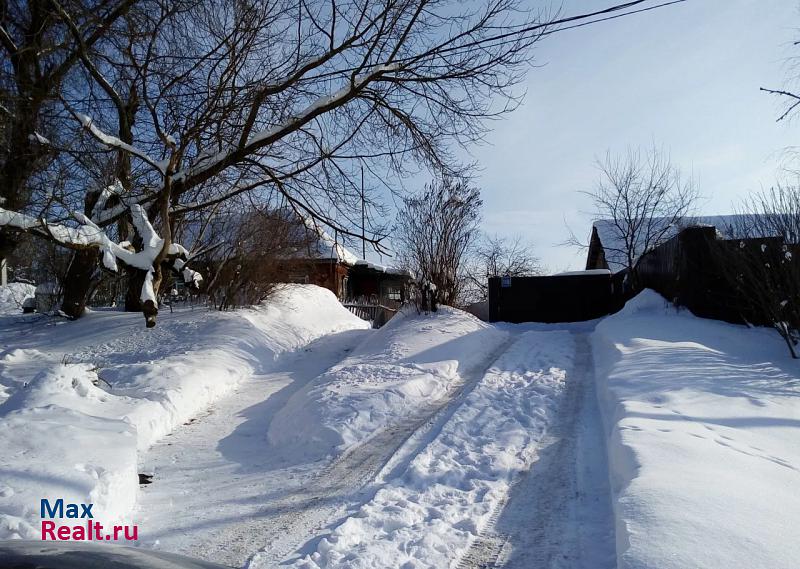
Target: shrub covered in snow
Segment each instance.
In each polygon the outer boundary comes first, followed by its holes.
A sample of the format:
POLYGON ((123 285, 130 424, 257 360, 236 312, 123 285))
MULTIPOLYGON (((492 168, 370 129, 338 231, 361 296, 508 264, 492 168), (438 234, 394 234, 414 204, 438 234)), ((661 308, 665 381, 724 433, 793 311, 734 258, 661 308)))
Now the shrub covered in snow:
POLYGON ((0 286, 0 315, 18 313, 22 311, 23 305, 27 299, 33 298, 36 286, 25 283, 10 283, 5 286, 0 286))

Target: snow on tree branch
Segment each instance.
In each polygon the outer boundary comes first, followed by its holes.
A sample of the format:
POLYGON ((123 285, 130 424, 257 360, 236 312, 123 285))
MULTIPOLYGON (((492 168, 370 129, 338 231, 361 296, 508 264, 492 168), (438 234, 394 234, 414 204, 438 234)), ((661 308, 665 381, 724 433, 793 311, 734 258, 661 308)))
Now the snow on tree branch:
POLYGON ((104 266, 111 271, 117 271, 117 259, 130 266, 144 270, 152 268, 153 262, 160 252, 164 242, 155 231, 141 206, 134 204, 130 207, 134 225, 145 243, 141 252, 133 252, 110 239, 102 229, 80 212, 75 212, 74 216, 80 225, 76 227, 53 223, 29 215, 0 208, 0 226, 13 228, 28 232, 35 232, 71 249, 96 248, 102 252, 104 266))
POLYGON ((75 113, 76 118, 81 122, 82 126, 104 145, 125 151, 139 158, 157 170, 164 176, 167 170, 166 161, 156 161, 149 156, 143 151, 131 145, 124 142, 117 137, 106 133, 96 126, 93 119, 84 114, 79 113, 75 113))
POLYGON ((186 170, 182 170, 172 177, 176 180, 181 180, 196 176, 200 176, 220 165, 227 165, 239 153, 243 152, 247 155, 274 142, 282 137, 288 132, 294 131, 312 120, 319 115, 344 104, 351 99, 369 83, 376 80, 382 75, 401 69, 399 64, 388 64, 374 67, 370 72, 354 78, 333 94, 320 96, 303 110, 286 121, 255 133, 249 138, 245 144, 230 151, 223 151, 213 155, 201 154, 198 160, 186 170))
MULTIPOLYGON (((34 233, 54 241, 68 248, 77 249, 96 248, 101 252, 103 265, 106 269, 117 272, 119 260, 129 266, 146 272, 140 298, 142 302, 151 301, 157 307, 157 296, 153 284, 155 273, 155 264, 164 246, 165 241, 154 228, 142 206, 138 204, 131 204, 130 211, 133 224, 142 240, 142 250, 137 252, 132 250, 129 242, 115 243, 97 224, 82 213, 76 211, 73 215, 80 225, 76 227, 57 223, 51 223, 42 218, 0 208, 0 227, 6 227, 34 233)), ((203 280, 202 275, 186 266, 186 260, 177 258, 172 262, 172 268, 181 273, 185 283, 198 287, 203 280)), ((172 244, 169 249, 169 253, 174 256, 189 256, 187 251, 181 244, 172 244)))

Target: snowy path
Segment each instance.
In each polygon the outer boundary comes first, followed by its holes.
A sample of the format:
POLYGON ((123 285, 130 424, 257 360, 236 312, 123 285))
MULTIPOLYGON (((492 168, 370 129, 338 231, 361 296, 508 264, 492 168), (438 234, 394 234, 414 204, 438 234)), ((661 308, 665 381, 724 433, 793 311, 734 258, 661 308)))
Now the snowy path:
POLYGON ((505 504, 493 517, 490 525, 474 543, 459 565, 459 569, 486 569, 500 567, 511 569, 611 569, 616 565, 613 524, 603 431, 596 394, 591 350, 585 333, 577 333, 575 366, 555 422, 537 450, 537 456, 529 471, 514 484, 505 504))
POLYGON ((302 387, 345 357, 370 331, 351 331, 319 339, 300 354, 285 356, 273 372, 254 377, 207 412, 163 440, 146 455, 140 471, 155 473, 152 485, 143 487, 137 516, 144 545, 239 567, 253 557, 258 566, 275 566, 308 553, 330 529, 371 498, 383 480, 383 474, 406 463, 436 434, 477 381, 514 340, 513 335, 477 366, 463 371, 461 382, 452 385, 446 397, 423 407, 396 425, 383 429, 329 464, 323 457, 314 464, 290 455, 275 455, 265 438, 272 416, 302 387))
MULTIPOLYGON (((462 381, 450 386, 447 396, 423 407, 387 429, 382 429, 332 462, 323 456, 313 463, 288 450, 269 446, 265 435, 276 412, 284 407, 294 393, 343 359, 370 331, 352 331, 321 338, 300 353, 283 357, 275 370, 245 382, 231 395, 157 445, 145 456, 141 471, 155 473, 153 484, 142 488, 138 517, 144 544, 234 566, 273 567, 299 560, 317 550, 322 540, 398 475, 438 436, 494 363, 510 356, 509 350, 520 338, 519 332, 512 332, 503 344, 461 375, 462 381)), ((526 568, 604 569, 614 567, 615 551, 602 429, 595 393, 592 358, 586 332, 575 332, 575 363, 554 422, 538 447, 534 464, 513 486, 508 498, 457 567, 466 569, 497 567, 526 568)))
POLYGON ((270 455, 265 435, 274 412, 282 406, 295 391, 339 361, 371 331, 357 330, 330 335, 314 342, 301 352, 285 356, 271 373, 252 377, 202 415, 164 439, 145 455, 139 471, 154 473, 153 484, 142 487, 137 514, 143 544, 233 565, 240 565, 264 544, 263 537, 249 528, 276 514, 274 508, 264 508, 303 485, 323 464, 293 464, 292 457, 270 455))
POLYGON ((286 494, 278 499, 271 517, 262 519, 248 530, 257 532, 265 549, 255 554, 248 563, 254 567, 273 567, 296 560, 313 551, 321 540, 329 534, 331 529, 370 499, 385 481, 386 474, 410 461, 428 441, 434 438, 465 397, 486 372, 491 365, 514 341, 513 335, 478 366, 463 372, 462 382, 453 385, 445 398, 423 407, 400 423, 380 431, 336 460, 296 492, 286 494))

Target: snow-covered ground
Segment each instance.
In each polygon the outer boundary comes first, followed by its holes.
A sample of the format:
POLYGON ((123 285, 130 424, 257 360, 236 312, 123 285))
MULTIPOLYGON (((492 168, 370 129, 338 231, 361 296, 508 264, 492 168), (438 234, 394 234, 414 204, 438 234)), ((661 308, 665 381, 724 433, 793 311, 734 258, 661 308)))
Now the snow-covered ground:
POLYGON ((62 498, 67 502, 94 502, 95 518, 106 525, 112 522, 128 522, 138 494, 138 458, 148 447, 224 395, 243 380, 272 366, 278 355, 296 349, 323 335, 369 327, 342 307, 330 292, 316 287, 299 285, 283 288, 268 306, 227 314, 198 309, 163 314, 158 328, 145 330, 140 315, 97 311, 74 323, 37 315, 0 317, 0 383, 2 387, 0 411, 0 537, 39 538, 39 500, 62 498))
POLYGON ((21 314, 23 303, 27 298, 33 298, 36 286, 24 283, 10 283, 5 286, 0 286, 0 315, 4 315, 21 314))
POLYGON ((199 309, 163 313, 158 328, 145 330, 140 315, 98 311, 77 322, 8 310, 0 324, 0 537, 39 538, 39 498, 94 503, 98 520, 139 524, 139 545, 254 569, 289 566, 306 568, 480 568, 641 569, 759 567, 783 569, 796 566, 795 545, 800 537, 800 438, 800 368, 774 332, 699 319, 669 307, 653 292, 642 293, 619 313, 596 323, 561 325, 489 325, 450 307, 429 315, 407 309, 380 330, 372 330, 321 288, 299 285, 286 287, 267 306, 225 314, 199 309), (139 486, 138 473, 152 474, 152 484, 139 486))
MULTIPOLYGON (((271 368, 258 373, 243 381, 229 394, 217 401, 207 410, 163 439, 142 457, 141 470, 153 474, 153 483, 141 489, 139 504, 134 517, 141 529, 141 545, 239 566, 279 533, 280 510, 300 510, 307 502, 316 476, 327 466, 324 457, 288 460, 292 455, 278 455, 268 443, 266 434, 275 412, 298 390, 343 358, 373 330, 358 330, 341 332, 320 338, 294 353, 285 355, 271 368)), ((307 525, 291 533, 314 532, 307 525)))
POLYGON ((408 309, 396 316, 343 361, 298 392, 277 414, 269 429, 269 440, 276 448, 299 449, 311 454, 341 452, 367 439, 382 429, 416 413, 421 408, 436 403, 447 397, 471 371, 485 366, 489 357, 507 340, 508 334, 459 310, 443 306, 435 317, 417 314, 414 309, 408 309))
MULTIPOLYGON (((12 450, 0 465, 10 481, 0 504, 7 535, 37 538, 38 499, 44 495, 94 503, 103 520, 139 524, 139 545, 257 569, 277 565, 395 567, 401 557, 408 567, 439 567, 463 558, 463 567, 477 567, 474 554, 494 531, 506 531, 505 551, 515 550, 509 560, 520 560, 526 550, 576 546, 577 534, 562 538, 563 528, 577 520, 565 498, 538 506, 537 517, 562 520, 550 529, 528 535, 507 531, 507 512, 526 511, 531 494, 513 490, 531 486, 527 469, 541 459, 539 445, 554 439, 547 427, 563 413, 571 435, 580 423, 574 401, 587 399, 588 372, 579 384, 574 380, 575 341, 566 328, 487 325, 465 312, 444 308, 434 315, 407 310, 378 331, 369 330, 324 292, 312 287, 294 287, 267 308, 222 315, 201 310, 165 314, 158 328, 143 330, 140 316, 99 311, 76 323, 37 316, 0 319, 0 338, 8 339, 0 372, 7 399, 0 409, 0 434, 12 450), (49 436, 53 429, 70 433, 74 446, 49 436), (153 474, 152 484, 138 487, 136 473, 153 474)), ((569 488, 590 488, 577 477, 577 454, 571 454, 560 471, 576 482, 569 488)), ((594 541, 607 544, 607 534, 594 541)))
POLYGON ((416 455, 402 475, 390 481, 366 504, 318 544, 316 552, 298 562, 298 566, 312 568, 446 567, 461 558, 507 496, 511 484, 531 463, 536 444, 544 434, 563 389, 567 371, 571 366, 574 347, 569 332, 531 332, 522 335, 496 361, 430 443, 416 455))
POLYGON ((791 360, 782 339, 769 329, 750 329, 677 312, 652 290, 643 292, 618 313, 600 323, 593 338, 600 393, 609 439, 609 460, 615 511, 618 565, 619 569, 717 569, 733 567, 788 569, 800 565, 800 362, 791 360))
POLYGON ((410 309, 394 318, 386 327, 365 334, 329 336, 310 345, 302 352, 283 359, 277 368, 256 376, 212 408, 211 412, 159 443, 144 461, 155 472, 157 483, 143 490, 140 516, 146 543, 158 541, 158 547, 193 555, 210 555, 213 560, 239 565, 260 549, 264 550, 252 564, 271 566, 292 556, 329 527, 362 505, 376 489, 378 475, 387 464, 403 462, 399 449, 408 437, 425 430, 426 423, 466 387, 471 388, 510 339, 510 333, 488 325, 463 312, 445 308, 435 315, 424 315, 410 309))

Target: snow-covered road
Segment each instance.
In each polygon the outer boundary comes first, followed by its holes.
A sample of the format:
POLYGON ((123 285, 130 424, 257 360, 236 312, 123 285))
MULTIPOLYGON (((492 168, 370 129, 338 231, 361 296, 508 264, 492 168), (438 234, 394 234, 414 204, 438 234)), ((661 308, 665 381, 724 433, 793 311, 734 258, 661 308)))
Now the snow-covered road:
POLYGON ((493 516, 490 524, 473 544, 459 565, 459 569, 486 569, 498 567, 509 569, 610 569, 616 566, 613 519, 602 424, 596 396, 593 361, 587 332, 575 332, 576 355, 574 368, 567 381, 563 398, 548 433, 539 444, 533 464, 514 484, 504 504, 493 516))
POLYGON ((380 429, 363 442, 350 448, 330 464, 312 476, 298 491, 277 497, 274 516, 264 519, 254 528, 263 544, 263 550, 253 554, 248 565, 261 569, 296 560, 314 551, 320 541, 325 538, 336 525, 357 511, 359 507, 373 497, 393 469, 403 467, 420 449, 420 442, 435 436, 466 394, 483 376, 487 368, 510 345, 511 338, 482 361, 461 373, 461 381, 452 385, 444 397, 421 406, 413 413, 387 428, 380 429))
MULTIPOLYGON (((458 566, 467 569, 491 567, 550 567, 603 569, 614 565, 614 540, 602 431, 594 389, 593 366, 586 332, 574 331, 574 343, 566 331, 532 332, 511 328, 506 340, 461 372, 461 380, 453 384, 446 394, 345 451, 332 462, 322 455, 312 462, 303 450, 270 445, 265 435, 277 412, 285 408, 288 401, 326 371, 335 367, 372 332, 360 330, 337 333, 313 342, 300 353, 285 355, 269 373, 252 377, 198 418, 184 425, 144 455, 141 471, 154 473, 154 483, 142 488, 137 516, 146 545, 237 566, 272 567, 309 558, 348 518, 360 518, 381 489, 399 480, 441 437, 471 412, 469 406, 485 401, 474 389, 499 373, 547 373, 550 364, 568 370, 564 389, 553 391, 556 403, 553 422, 535 448, 519 451, 534 454, 531 469, 516 476, 507 500, 501 502, 458 566), (545 371, 535 372, 528 359, 545 371)), ((546 413, 534 400, 531 408, 535 414, 546 413)))
POLYGON ((236 391, 153 447, 145 456, 140 471, 154 474, 154 484, 142 487, 137 517, 144 538, 141 544, 240 567, 253 557, 258 567, 269 567, 306 555, 338 523, 368 501, 391 471, 404 467, 419 450, 436 435, 464 397, 515 338, 511 336, 497 348, 461 374, 461 380, 451 386, 446 396, 424 405, 391 427, 383 429, 330 462, 323 456, 311 463, 303 449, 270 446, 264 435, 278 410, 296 393, 340 361, 371 332, 358 330, 331 335, 313 342, 300 353, 285 355, 271 373, 255 376, 238 387, 236 391))
MULTIPOLYGON (((302 511, 307 501, 315 498, 310 481, 325 465, 306 464, 278 454, 270 454, 265 435, 274 413, 300 388, 346 356, 370 330, 352 330, 323 337, 299 352, 286 355, 270 373, 253 376, 203 414, 180 428, 157 444, 144 457, 139 471, 154 474, 154 483, 142 487, 137 514, 144 545, 237 566, 242 565, 252 553, 262 548, 272 536, 288 533, 277 520, 284 511, 302 511)), ((330 492, 338 489, 332 484, 330 492)))

